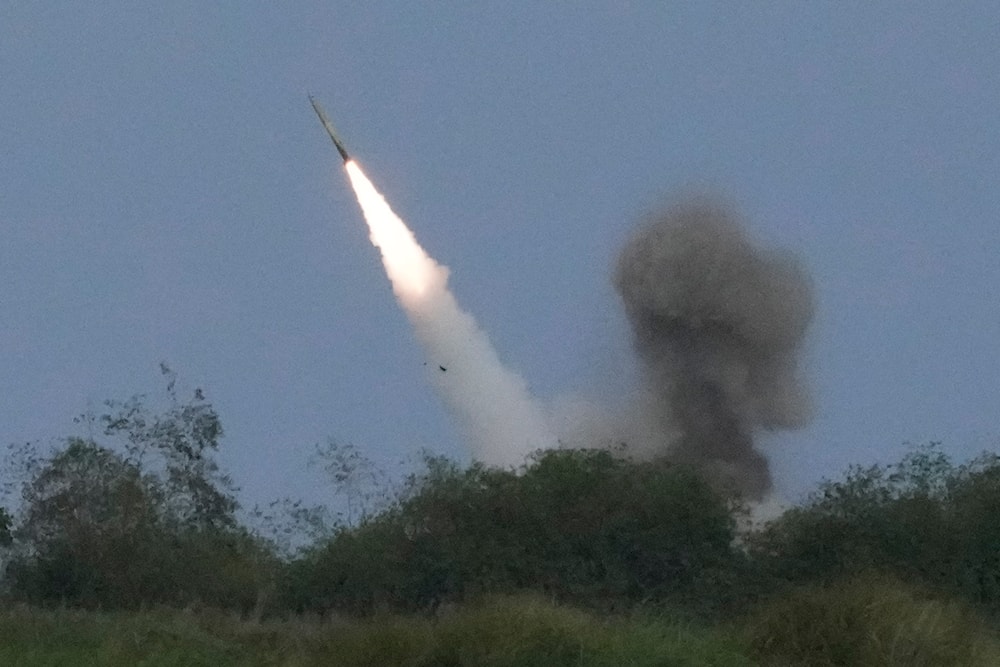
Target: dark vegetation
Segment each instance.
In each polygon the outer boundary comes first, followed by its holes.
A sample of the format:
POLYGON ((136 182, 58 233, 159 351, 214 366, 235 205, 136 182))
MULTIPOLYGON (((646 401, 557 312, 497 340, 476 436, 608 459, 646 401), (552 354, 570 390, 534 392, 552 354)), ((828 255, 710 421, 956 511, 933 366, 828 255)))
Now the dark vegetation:
POLYGON ((427 459, 425 472, 412 478, 395 505, 355 527, 339 531, 291 565, 290 600, 295 609, 323 612, 331 608, 355 614, 387 609, 418 612, 483 594, 534 590, 561 601, 604 609, 627 609, 638 605, 685 604, 700 609, 700 599, 715 603, 725 598, 731 577, 738 572, 745 556, 732 548, 735 524, 729 508, 691 471, 662 464, 633 465, 602 451, 555 451, 542 454, 521 474, 474 465, 464 470, 442 459, 427 459))
POLYGON ((144 398, 108 403, 106 413, 80 419, 89 437, 69 437, 45 456, 29 446, 13 449, 5 473, 18 499, 0 513, 3 597, 9 605, 31 605, 2 619, 8 640, 0 640, 0 658, 18 658, 20 635, 40 637, 55 613, 91 638, 92 660, 112 664, 103 651, 124 655, 123 665, 175 646, 147 626, 168 617, 184 628, 174 634, 220 654, 205 664, 256 664, 246 656, 297 655, 295 664, 311 664, 333 650, 342 664, 783 664, 992 665, 999 655, 992 635, 1000 607, 1000 457, 990 454, 958 466, 933 445, 915 449, 897 464, 851 469, 841 480, 825 482, 807 501, 761 528, 744 530, 745 509, 736 498, 722 498, 692 469, 663 461, 635 463, 605 451, 562 450, 541 453, 519 473, 427 457, 421 469, 390 490, 373 465, 352 448, 332 446, 320 453, 346 509, 340 521, 325 529, 317 511, 287 502, 287 520, 302 533, 298 548, 282 548, 281 535, 240 511, 233 486, 214 461, 223 433, 217 412, 198 390, 189 401, 178 398, 168 369, 168 406, 155 412, 144 398), (125 627, 150 641, 133 647, 102 623, 125 627), (162 608, 201 610, 195 618, 162 608), (337 626, 335 643, 321 628, 337 626), (71 608, 103 610, 84 617, 71 608))

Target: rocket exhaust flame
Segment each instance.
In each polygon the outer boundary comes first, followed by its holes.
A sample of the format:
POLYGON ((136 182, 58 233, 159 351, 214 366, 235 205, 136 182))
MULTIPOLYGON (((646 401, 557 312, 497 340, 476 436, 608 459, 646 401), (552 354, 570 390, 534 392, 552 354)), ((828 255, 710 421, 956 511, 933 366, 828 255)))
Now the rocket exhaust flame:
POLYGON ((368 226, 372 243, 379 248, 385 270, 398 300, 411 322, 428 359, 428 368, 434 369, 431 378, 440 395, 459 423, 475 459, 490 465, 518 466, 534 451, 553 447, 557 444, 541 409, 533 402, 525 382, 520 376, 503 365, 488 338, 471 315, 462 310, 447 287, 449 270, 432 259, 419 244, 412 232, 396 214, 346 151, 317 103, 309 98, 344 160, 345 167, 368 226))
POLYGON ((354 161, 347 161, 346 168, 369 228, 371 242, 380 249, 384 266, 398 300, 403 307, 427 356, 436 388, 459 422, 477 460, 493 465, 517 466, 533 451, 554 447, 556 443, 541 409, 533 402, 524 379, 503 365, 485 333, 479 327, 472 316, 462 310, 447 287, 448 269, 431 258, 417 242, 413 234, 392 210, 354 161))
POLYGON ((429 257, 403 222, 391 209, 386 201, 364 174, 355 161, 349 159, 345 167, 370 231, 370 240, 381 252, 385 268, 396 295, 405 307, 418 306, 423 296, 432 288, 439 292, 445 289, 448 271, 429 257))

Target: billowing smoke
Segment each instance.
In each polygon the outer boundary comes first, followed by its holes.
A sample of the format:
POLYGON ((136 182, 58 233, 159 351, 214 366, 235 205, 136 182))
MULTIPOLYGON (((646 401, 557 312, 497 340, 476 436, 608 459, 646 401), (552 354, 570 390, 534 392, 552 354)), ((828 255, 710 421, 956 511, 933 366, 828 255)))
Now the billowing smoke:
POLYGON ((754 447, 754 436, 762 430, 804 427, 810 417, 810 399, 797 371, 797 359, 814 307, 810 280, 796 260, 786 254, 754 247, 731 212, 710 202, 694 202, 673 209, 641 226, 619 253, 613 281, 621 297, 634 334, 635 347, 643 363, 645 389, 642 412, 659 436, 657 445, 644 454, 660 454, 701 467, 717 481, 729 484, 750 499, 762 499, 772 487, 767 459, 754 447))

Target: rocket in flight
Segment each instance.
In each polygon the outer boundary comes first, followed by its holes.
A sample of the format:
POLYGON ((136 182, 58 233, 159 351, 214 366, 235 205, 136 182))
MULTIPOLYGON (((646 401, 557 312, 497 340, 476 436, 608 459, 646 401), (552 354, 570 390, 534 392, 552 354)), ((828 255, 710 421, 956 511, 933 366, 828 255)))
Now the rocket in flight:
POLYGON ((351 160, 343 144, 337 135, 331 123, 322 108, 310 94, 308 97, 311 104, 342 158, 345 164, 351 160))

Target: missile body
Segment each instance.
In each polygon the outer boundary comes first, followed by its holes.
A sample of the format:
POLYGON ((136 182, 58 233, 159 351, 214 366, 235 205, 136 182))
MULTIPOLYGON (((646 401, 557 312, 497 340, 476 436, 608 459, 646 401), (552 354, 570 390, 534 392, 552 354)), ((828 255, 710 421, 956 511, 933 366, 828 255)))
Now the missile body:
POLYGON ((345 164, 351 159, 348 154, 344 146, 337 135, 331 123, 321 107, 313 97, 309 95, 309 100, 311 104, 342 158, 345 164))

